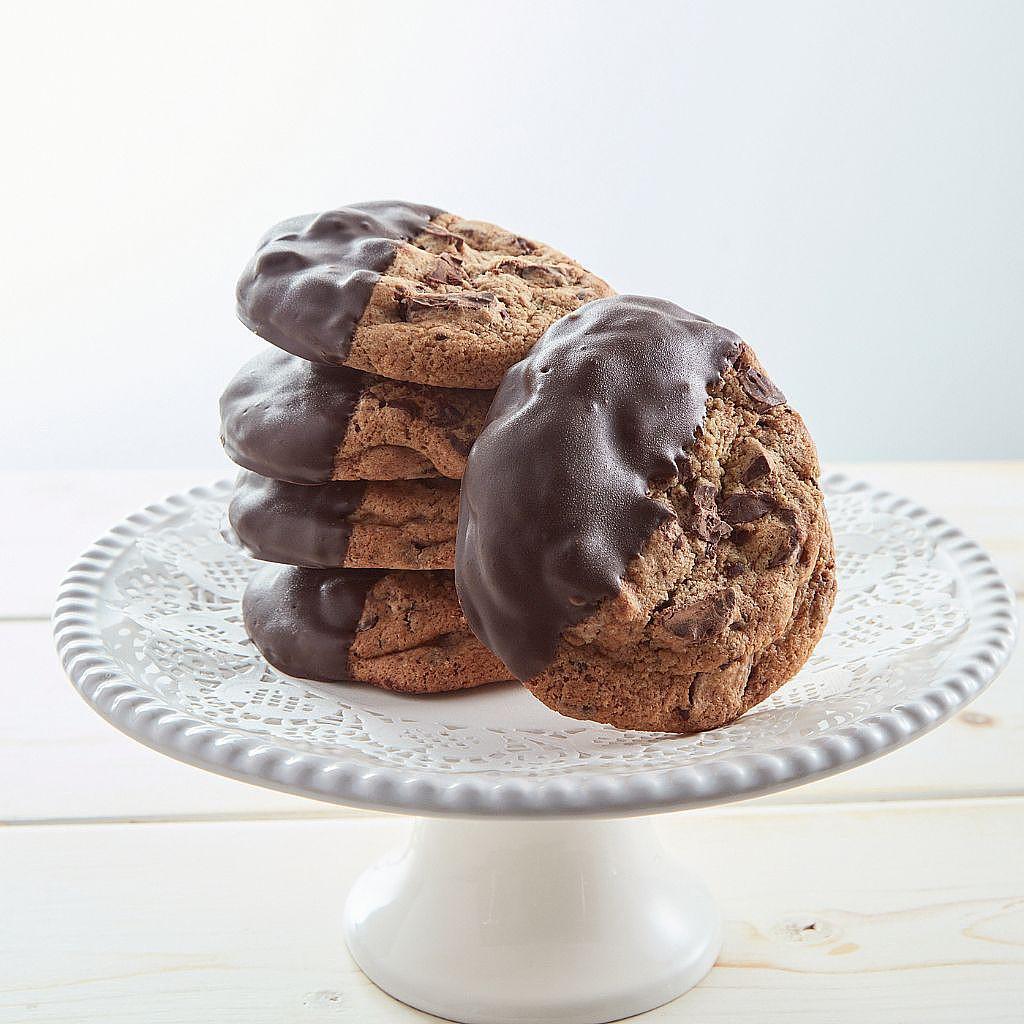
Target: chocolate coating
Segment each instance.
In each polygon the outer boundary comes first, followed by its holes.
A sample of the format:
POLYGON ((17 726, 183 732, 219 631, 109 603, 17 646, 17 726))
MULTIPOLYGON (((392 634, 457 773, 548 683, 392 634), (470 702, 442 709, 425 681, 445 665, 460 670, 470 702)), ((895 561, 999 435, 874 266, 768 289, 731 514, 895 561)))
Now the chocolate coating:
POLYGON ((366 382, 367 375, 351 368, 323 366, 268 348, 244 365, 228 385, 220 399, 221 439, 227 454, 237 464, 263 476, 300 484, 324 483, 332 479, 335 454, 344 437, 347 424, 366 382))
POLYGON ((267 561, 322 568, 337 567, 343 564, 351 532, 348 517, 358 508, 366 488, 364 481, 342 481, 313 486, 288 483, 244 471, 238 475, 228 511, 229 522, 243 545, 257 558, 267 561))
POLYGON ((393 260, 399 243, 416 237, 441 210, 426 206, 391 201, 356 204, 327 212, 291 218, 273 227, 263 238, 239 280, 236 292, 238 318, 252 331, 278 347, 309 360, 329 364, 344 363, 350 349, 353 332, 367 306, 373 287, 393 260))
POLYGON ((246 632, 269 663, 289 675, 321 681, 343 681, 349 678, 348 653, 356 633, 368 592, 384 572, 375 570, 328 570, 288 566, 267 566, 252 577, 243 595, 242 610, 246 632))
POLYGON ((618 594, 624 573, 655 529, 674 512, 648 495, 649 481, 678 476, 678 465, 703 420, 708 388, 737 356, 742 342, 730 331, 661 299, 623 296, 593 301, 554 323, 528 355, 509 370, 497 392, 485 427, 471 451, 463 480, 456 554, 456 583, 460 602, 473 632, 522 681, 536 676, 551 663, 561 631, 591 614, 600 601, 618 594))

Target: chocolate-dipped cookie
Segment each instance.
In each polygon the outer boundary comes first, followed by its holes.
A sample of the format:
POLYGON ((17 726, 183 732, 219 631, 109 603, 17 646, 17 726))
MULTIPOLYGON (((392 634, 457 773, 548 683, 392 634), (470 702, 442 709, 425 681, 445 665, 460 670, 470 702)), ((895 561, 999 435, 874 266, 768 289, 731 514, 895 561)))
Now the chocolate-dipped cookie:
POLYGON ((228 385, 220 400, 221 440, 229 457, 237 464, 263 476, 300 484, 324 483, 333 480, 388 480, 438 477, 461 478, 467 453, 483 424, 492 392, 430 387, 385 379, 346 367, 324 366, 269 347, 245 364, 228 385))
POLYGON ((246 588, 241 606, 247 634, 270 663, 289 675, 316 680, 364 682, 389 690, 411 693, 433 693, 463 689, 509 678, 501 662, 473 637, 458 606, 452 572, 438 571, 414 572, 362 570, 330 570, 270 565, 256 573, 246 588))
POLYGON ((474 446, 463 480, 456 560, 458 594, 471 629, 540 699, 563 714, 634 729, 692 732, 726 724, 768 696, 800 668, 821 636, 835 593, 834 551, 821 491, 816 450, 803 422, 765 373, 749 346, 730 331, 662 300, 626 296, 593 302, 554 324, 527 357, 509 371, 496 395, 485 427, 474 446))
POLYGON ((293 218, 277 225, 264 236, 237 284, 238 318, 255 333, 288 352, 325 365, 345 365, 386 377, 440 387, 493 389, 506 369, 523 356, 552 322, 585 302, 613 293, 606 283, 560 252, 485 222, 467 220, 434 208, 400 202, 374 202, 293 218))
POLYGON ((309 567, 383 568, 417 570, 454 568, 454 550, 459 498, 459 482, 447 479, 399 481, 342 481, 316 485, 302 485, 273 480, 245 470, 239 474, 228 509, 228 518, 241 543, 258 559, 309 567))

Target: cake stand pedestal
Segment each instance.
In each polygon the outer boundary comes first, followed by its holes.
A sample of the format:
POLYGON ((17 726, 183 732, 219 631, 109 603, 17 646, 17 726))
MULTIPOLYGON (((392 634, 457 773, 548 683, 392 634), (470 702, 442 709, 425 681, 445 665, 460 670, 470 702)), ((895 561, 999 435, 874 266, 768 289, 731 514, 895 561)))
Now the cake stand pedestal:
POLYGON ((116 525, 70 569, 53 615, 58 648, 73 685, 98 712, 129 735, 175 758, 233 778, 329 802, 417 815, 408 845, 365 870, 348 895, 343 924, 353 958, 383 990, 418 1008, 461 1022, 599 1024, 653 1008, 687 991, 711 969, 722 943, 720 917, 704 886, 677 864, 659 840, 652 814, 742 799, 809 782, 876 758, 936 726, 983 691, 1004 665, 1015 641, 1014 598, 985 553, 952 525, 911 502, 837 475, 822 482, 837 542, 839 593, 827 632, 804 670, 770 699, 732 725, 693 737, 631 732, 560 717, 515 684, 502 684, 444 696, 414 698, 358 685, 321 685, 284 676, 263 661, 240 627, 240 594, 256 564, 222 535, 229 481, 166 498, 116 525))
POLYGON ((404 1002, 452 1020, 481 1024, 544 1021, 591 1024, 630 1016, 668 1001, 695 985, 713 965, 722 943, 719 913, 703 884, 691 875, 664 848, 652 818, 595 821, 515 821, 417 820, 407 846, 366 869, 351 891, 345 909, 345 935, 355 961, 378 986, 404 1002))

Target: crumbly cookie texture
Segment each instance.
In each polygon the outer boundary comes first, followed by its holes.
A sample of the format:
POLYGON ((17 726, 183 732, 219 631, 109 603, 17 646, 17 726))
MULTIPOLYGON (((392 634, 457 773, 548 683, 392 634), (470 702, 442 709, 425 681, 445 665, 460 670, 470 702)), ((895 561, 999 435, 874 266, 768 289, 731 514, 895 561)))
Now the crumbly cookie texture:
POLYGON ((406 480, 434 477, 460 479, 465 469, 467 455, 485 420, 492 393, 488 391, 433 387, 368 377, 334 455, 332 480, 406 480))
POLYGON ((507 369, 524 356, 551 323, 585 303, 614 293, 608 284, 567 256, 546 245, 523 238, 494 225, 441 212, 413 241, 400 243, 393 262, 376 283, 352 337, 345 364, 388 377, 441 387, 494 389, 507 369))
POLYGON ((459 607, 452 572, 396 572, 385 574, 369 591, 349 654, 349 668, 353 679, 400 692, 429 693, 463 689, 508 678, 507 669, 472 635, 459 607))
POLYGON ((314 484, 337 480, 404 480, 435 477, 462 478, 468 452, 482 427, 493 393, 488 391, 432 387, 382 378, 347 367, 317 364, 268 346, 240 369, 226 387, 220 402, 222 443, 229 457, 242 467, 264 477, 299 484, 314 484))
POLYGON ((351 528, 345 566, 359 568, 387 568, 413 570, 454 569, 454 552, 459 502, 459 490, 457 481, 438 480, 430 481, 368 482, 360 505, 350 518, 351 528))
POLYGON ((459 502, 459 482, 445 479, 398 481, 345 481, 314 485, 298 485, 269 479, 244 471, 238 477, 228 510, 228 519, 243 546, 257 559, 312 568, 399 569, 452 569, 459 502))
POLYGON ((770 382, 750 348, 744 344, 734 364, 709 391, 703 423, 676 480, 652 482, 650 494, 672 512, 630 564, 618 595, 601 603, 595 612, 563 632, 550 666, 525 684, 547 705, 570 717, 599 720, 622 728, 690 733, 725 725, 770 695, 803 665, 823 632, 836 589, 833 541, 817 479, 820 470, 814 445, 802 420, 770 382))

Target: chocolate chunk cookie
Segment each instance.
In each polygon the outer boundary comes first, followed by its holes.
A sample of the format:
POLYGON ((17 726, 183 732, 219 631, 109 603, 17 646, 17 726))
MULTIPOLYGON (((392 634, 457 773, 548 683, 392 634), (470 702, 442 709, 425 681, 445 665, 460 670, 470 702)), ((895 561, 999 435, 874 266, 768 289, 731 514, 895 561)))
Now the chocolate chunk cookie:
POLYGON ((269 348, 245 364, 229 384, 220 401, 222 442, 229 457, 237 464, 263 476, 300 484, 323 483, 332 480, 387 480, 435 477, 461 478, 469 448, 483 425, 492 392, 429 387, 389 380, 349 368, 319 365, 269 348))
POLYGON ((663 300, 627 296, 593 302, 556 323, 525 359, 510 370, 496 395, 487 424, 473 448, 463 482, 456 562, 459 597, 473 631, 540 699, 563 714, 634 729, 694 732, 728 723, 772 693, 800 668, 821 636, 835 593, 834 552, 821 490, 816 450, 803 422, 765 373, 748 345, 731 332, 663 300))
POLYGON ((247 633, 269 662, 289 675, 318 680, 364 682, 389 690, 410 693, 432 693, 462 689, 509 678, 506 669, 471 634, 459 608, 451 571, 414 572, 362 570, 329 570, 270 565, 257 573, 248 584, 241 604, 247 633))
POLYGON ((269 479, 244 470, 238 477, 228 510, 229 521, 241 542, 255 557, 269 561, 312 567, 420 569, 453 569, 460 484, 452 479, 377 482, 343 481, 317 485, 300 485, 269 479))
POLYGON ((238 314, 245 326, 282 349, 317 363, 350 366, 390 378, 440 387, 492 389, 497 386, 505 370, 523 356, 552 322, 581 304, 613 293, 607 284, 558 251, 485 222, 467 220, 434 208, 399 202, 366 203, 284 221, 265 234, 237 286, 238 314))

